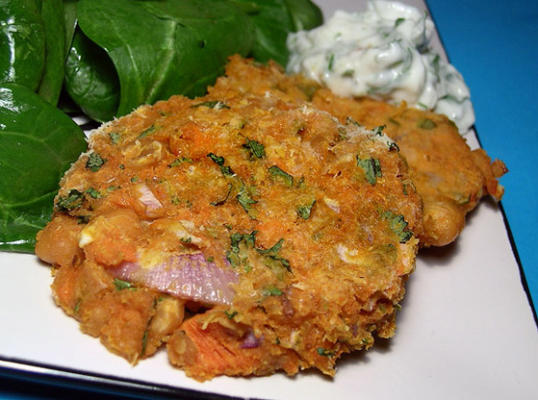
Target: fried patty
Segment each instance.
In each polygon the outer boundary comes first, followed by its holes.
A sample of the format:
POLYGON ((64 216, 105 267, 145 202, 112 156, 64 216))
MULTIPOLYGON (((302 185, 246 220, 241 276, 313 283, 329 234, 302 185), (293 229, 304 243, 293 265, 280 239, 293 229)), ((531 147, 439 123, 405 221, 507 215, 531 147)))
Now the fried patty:
POLYGON ((81 323, 82 331, 100 338, 105 347, 133 362, 150 355, 166 342, 170 361, 199 381, 219 375, 264 375, 280 370, 292 375, 305 368, 314 368, 333 376, 335 362, 341 354, 373 346, 374 338, 394 335, 396 311, 404 294, 404 284, 414 265, 422 219, 421 202, 411 183, 406 164, 393 141, 379 130, 368 131, 351 122, 341 124, 331 115, 301 101, 305 89, 291 84, 287 91, 276 88, 271 67, 262 68, 235 60, 246 76, 221 78, 207 96, 192 100, 178 96, 152 106, 143 106, 129 115, 105 125, 91 136, 89 153, 82 155, 62 180, 53 220, 38 236, 36 255, 55 266, 53 293, 56 303, 81 323), (270 77, 259 83, 257 73, 270 77))
POLYGON ((500 159, 492 162, 483 149, 471 150, 453 122, 445 116, 400 105, 393 105, 368 98, 345 98, 334 95, 331 91, 300 76, 288 76, 275 64, 261 66, 235 56, 229 64, 226 71, 228 78, 217 83, 215 90, 220 90, 223 94, 235 91, 256 93, 261 96, 266 93, 283 98, 287 101, 306 102, 337 117, 343 123, 353 123, 372 129, 383 127, 383 132, 395 141, 409 166, 412 183, 422 198, 424 210, 423 229, 414 230, 421 240, 421 246, 444 246, 454 241, 461 232, 465 223, 465 215, 476 207, 481 198, 489 194, 496 200, 500 200, 504 190, 496 179, 508 171, 500 159))

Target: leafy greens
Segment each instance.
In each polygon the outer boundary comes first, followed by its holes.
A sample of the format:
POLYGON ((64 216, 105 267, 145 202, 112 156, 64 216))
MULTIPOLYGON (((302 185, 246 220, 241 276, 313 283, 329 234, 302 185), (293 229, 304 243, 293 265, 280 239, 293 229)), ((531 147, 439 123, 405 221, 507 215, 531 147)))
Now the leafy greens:
POLYGON ((49 222, 53 207, 53 199, 57 192, 59 181, 64 172, 86 147, 83 132, 69 117, 48 103, 28 88, 15 84, 3 84, 0 88, 0 160, 0 250, 32 252, 35 242, 35 234, 49 222))

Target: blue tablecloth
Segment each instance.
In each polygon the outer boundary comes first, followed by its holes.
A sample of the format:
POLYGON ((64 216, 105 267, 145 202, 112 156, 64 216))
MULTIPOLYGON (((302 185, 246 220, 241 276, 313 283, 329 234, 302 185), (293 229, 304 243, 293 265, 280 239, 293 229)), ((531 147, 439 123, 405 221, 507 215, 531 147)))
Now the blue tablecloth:
POLYGON ((538 241, 538 231, 535 226, 538 222, 538 179, 535 174, 538 144, 538 104, 534 96, 538 94, 538 1, 518 0, 507 2, 497 2, 474 0, 428 0, 429 7, 451 61, 462 74, 471 90, 471 96, 476 112, 476 127, 481 144, 493 158, 501 158, 506 164, 510 172, 500 180, 506 190, 501 203, 505 211, 521 263, 528 289, 535 305, 538 305, 538 253, 535 248, 538 241))
MULTIPOLYGON (((534 97, 538 92, 538 1, 516 0, 509 2, 496 2, 476 0, 429 0, 428 4, 451 61, 462 74, 471 90, 472 98, 476 113, 476 126, 481 144, 492 157, 501 158, 511 170, 501 181, 507 190, 502 202, 524 273, 523 278, 534 304, 538 304, 538 254, 535 250, 535 245, 538 241, 538 202, 538 180, 535 176, 534 163, 538 149, 538 103, 534 97)), ((55 398, 52 393, 42 392, 42 386, 0 378, 0 398, 55 398)))

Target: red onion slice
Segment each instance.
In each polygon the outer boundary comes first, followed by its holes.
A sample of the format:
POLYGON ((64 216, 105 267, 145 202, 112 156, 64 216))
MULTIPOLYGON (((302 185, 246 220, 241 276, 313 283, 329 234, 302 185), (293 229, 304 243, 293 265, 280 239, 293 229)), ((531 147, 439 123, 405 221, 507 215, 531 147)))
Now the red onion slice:
POLYGON ((245 337, 240 347, 244 349, 248 349, 257 348, 261 343, 262 338, 256 338, 253 332, 251 330, 245 337))
POLYGON ((164 262, 147 269, 138 263, 123 263, 120 267, 110 270, 111 274, 120 279, 141 284, 147 287, 182 298, 210 304, 231 304, 235 293, 231 285, 238 281, 238 274, 233 270, 219 268, 215 263, 207 261, 202 253, 188 254, 173 255, 164 262))

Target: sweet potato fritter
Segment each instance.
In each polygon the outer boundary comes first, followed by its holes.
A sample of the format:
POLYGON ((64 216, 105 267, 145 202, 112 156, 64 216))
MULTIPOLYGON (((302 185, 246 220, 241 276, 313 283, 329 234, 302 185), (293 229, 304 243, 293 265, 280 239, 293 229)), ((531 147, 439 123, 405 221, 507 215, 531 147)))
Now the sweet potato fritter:
POLYGON ((207 96, 193 100, 178 96, 138 110, 101 128, 91 137, 89 153, 82 155, 62 181, 53 221, 38 236, 37 255, 58 268, 52 289, 57 304, 80 321, 83 331, 101 338, 104 345, 132 362, 152 354, 160 343, 166 342, 171 363, 184 369, 188 375, 203 381, 217 375, 264 375, 281 369, 290 375, 308 367, 333 376, 336 359, 343 353, 372 346, 375 336, 390 337, 395 331, 395 313, 404 294, 404 284, 413 267, 419 241, 412 232, 421 228, 421 202, 410 181, 405 163, 393 141, 378 131, 370 132, 351 123, 341 124, 331 115, 298 101, 305 93, 300 89, 266 91, 248 84, 258 84, 251 72, 269 75, 266 83, 272 84, 269 70, 241 64, 246 75, 240 84, 232 77, 221 78, 207 96), (183 320, 184 301, 199 312, 183 320))
POLYGON ((471 150, 453 122, 443 115, 407 107, 403 104, 395 106, 368 98, 350 99, 338 97, 326 89, 320 89, 315 94, 312 101, 315 106, 331 113, 343 121, 350 118, 370 129, 384 125, 384 132, 397 143, 409 166, 412 181, 423 200, 424 224, 420 238, 422 246, 444 246, 454 241, 464 228, 466 214, 476 207, 481 198, 488 194, 497 200, 501 199, 504 189, 496 179, 508 171, 501 160, 495 160, 493 164, 483 149, 471 150))
POLYGON ((342 98, 315 83, 300 76, 287 76, 277 65, 259 66, 238 57, 233 57, 226 70, 228 80, 216 83, 216 90, 250 92, 262 95, 269 92, 288 101, 311 102, 316 108, 327 111, 338 118, 343 123, 356 123, 371 129, 384 126, 383 132, 396 141, 402 155, 409 164, 411 179, 423 201, 424 209, 424 230, 415 230, 421 241, 421 246, 442 246, 453 242, 464 227, 465 215, 475 207, 483 196, 489 194, 499 201, 505 189, 496 180, 508 171, 501 160, 492 162, 483 149, 471 150, 453 123, 445 116, 408 107, 404 104, 397 106, 366 98, 342 98))

